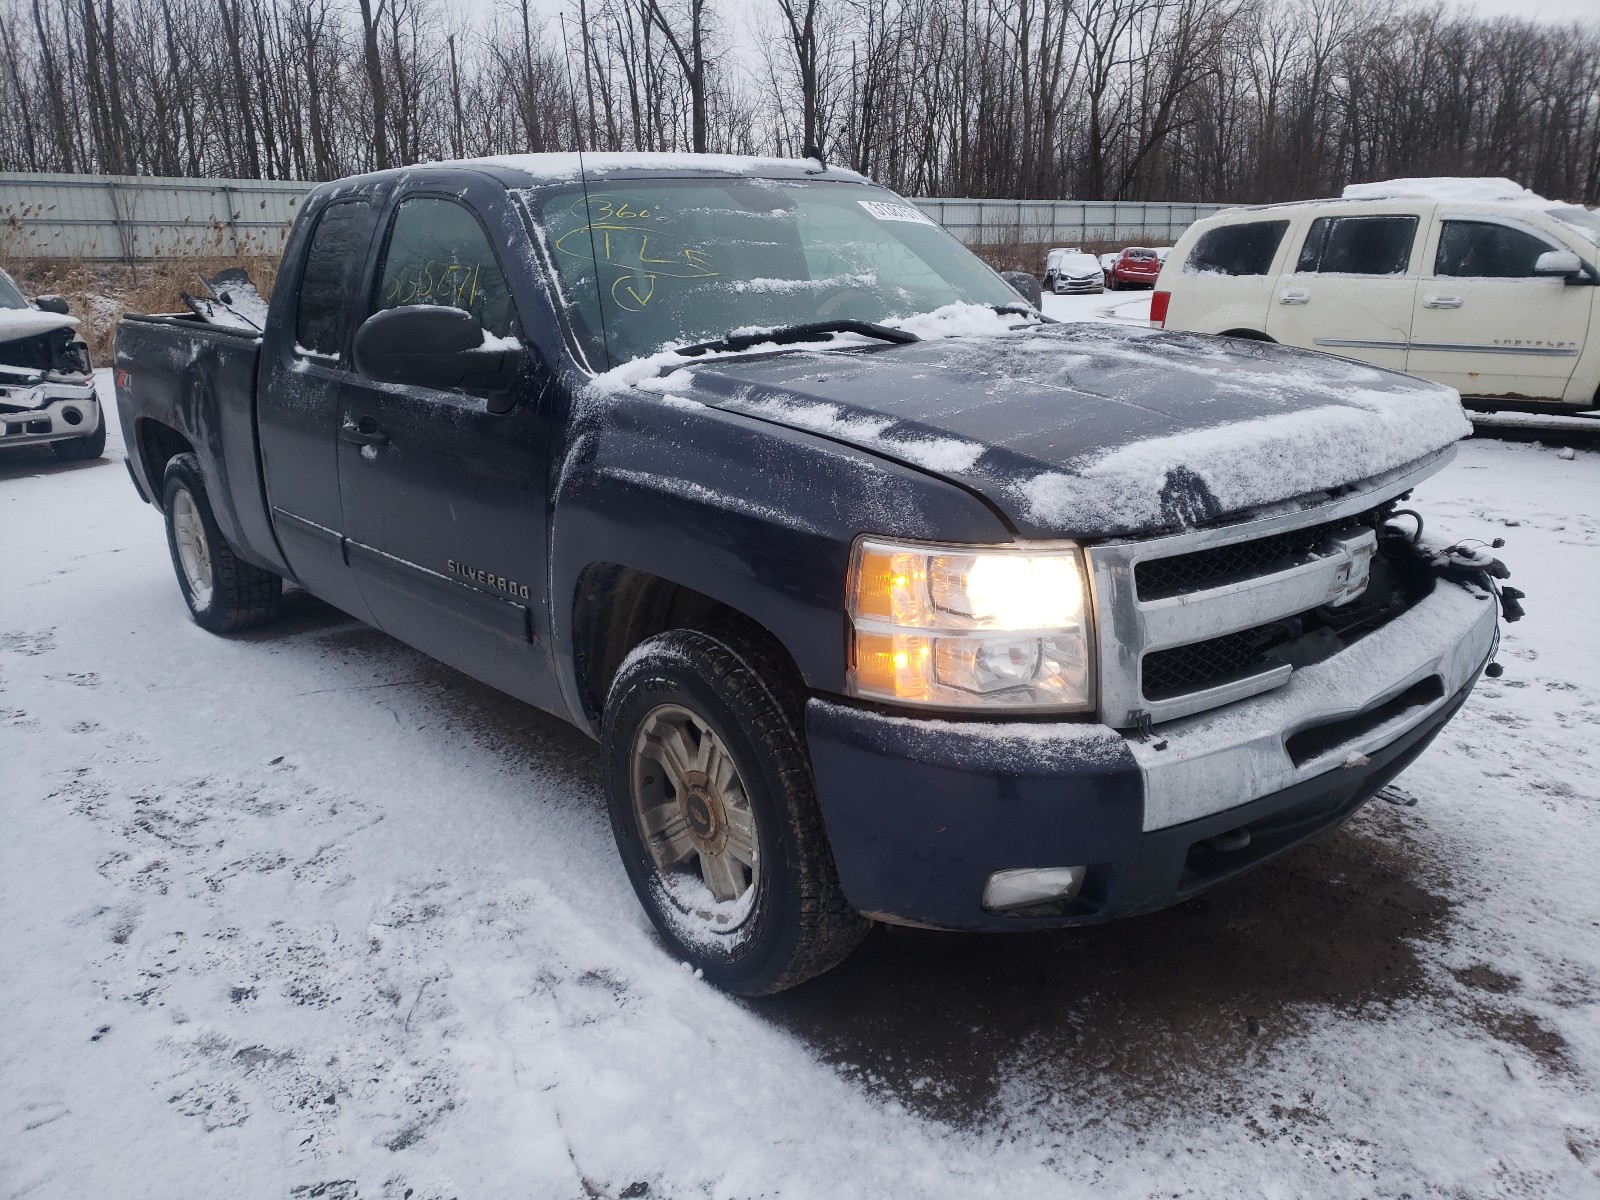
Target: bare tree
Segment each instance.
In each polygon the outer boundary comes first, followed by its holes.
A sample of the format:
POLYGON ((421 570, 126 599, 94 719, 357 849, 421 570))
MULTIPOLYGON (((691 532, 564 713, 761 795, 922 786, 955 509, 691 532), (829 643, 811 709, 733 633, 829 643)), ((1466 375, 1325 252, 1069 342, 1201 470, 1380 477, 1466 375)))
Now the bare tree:
POLYGON ((1260 201, 1327 194, 1354 180, 1420 174, 1508 175, 1551 197, 1600 203, 1600 26, 1477 16, 1408 0, 757 0, 759 55, 748 72, 732 60, 710 0, 570 0, 568 47, 530 0, 500 0, 484 13, 433 0, 0 0, 0 169, 323 179, 433 158, 573 148, 797 153, 812 145, 908 194, 1260 201))

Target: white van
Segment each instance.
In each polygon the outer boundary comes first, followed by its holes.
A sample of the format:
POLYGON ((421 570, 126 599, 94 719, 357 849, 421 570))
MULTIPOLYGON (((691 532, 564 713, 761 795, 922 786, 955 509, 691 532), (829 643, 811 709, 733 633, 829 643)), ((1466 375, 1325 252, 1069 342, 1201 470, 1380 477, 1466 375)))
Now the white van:
POLYGON ((1151 321, 1159 327, 1263 339, 1334 353, 1448 384, 1480 407, 1549 410, 1556 405, 1600 408, 1599 212, 1542 199, 1504 179, 1399 180, 1347 188, 1344 198, 1230 210, 1195 223, 1179 240, 1155 287, 1151 321))

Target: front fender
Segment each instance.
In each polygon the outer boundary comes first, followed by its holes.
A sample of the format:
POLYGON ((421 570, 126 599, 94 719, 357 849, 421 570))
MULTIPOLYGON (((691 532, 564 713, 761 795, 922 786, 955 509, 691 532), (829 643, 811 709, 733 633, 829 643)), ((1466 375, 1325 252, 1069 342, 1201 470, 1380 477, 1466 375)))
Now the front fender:
POLYGON ((591 386, 578 396, 554 478, 550 545, 552 650, 561 675, 562 692, 574 720, 587 725, 574 663, 578 580, 591 564, 611 564, 643 571, 705 594, 754 620, 780 641, 813 691, 840 693, 846 682, 844 596, 851 544, 862 533, 982 544, 1011 541, 1010 530, 985 503, 955 485, 823 437, 689 401, 629 388, 606 392, 591 386))

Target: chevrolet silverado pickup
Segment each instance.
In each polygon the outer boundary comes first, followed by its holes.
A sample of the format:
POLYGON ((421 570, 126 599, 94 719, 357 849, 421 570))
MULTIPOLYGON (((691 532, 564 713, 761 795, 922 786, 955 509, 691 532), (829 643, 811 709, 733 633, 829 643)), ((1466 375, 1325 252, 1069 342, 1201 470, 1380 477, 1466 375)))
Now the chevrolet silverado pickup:
POLYGON ((1448 463, 1467 427, 1455 391, 1384 370, 1268 344, 1128 327, 1053 324, 916 207, 858 175, 808 159, 525 155, 387 171, 317 187, 292 230, 262 331, 209 323, 203 313, 127 317, 116 331, 116 393, 134 485, 163 514, 178 586, 195 622, 224 635, 274 618, 285 580, 492 686, 576 724, 602 743, 605 793, 623 868, 669 951, 740 994, 770 994, 844 959, 872 922, 995 932, 1080 924, 1171 905, 1267 860, 1348 817, 1420 754, 1491 662, 1517 595, 1486 551, 1427 545, 1405 498, 1448 463))

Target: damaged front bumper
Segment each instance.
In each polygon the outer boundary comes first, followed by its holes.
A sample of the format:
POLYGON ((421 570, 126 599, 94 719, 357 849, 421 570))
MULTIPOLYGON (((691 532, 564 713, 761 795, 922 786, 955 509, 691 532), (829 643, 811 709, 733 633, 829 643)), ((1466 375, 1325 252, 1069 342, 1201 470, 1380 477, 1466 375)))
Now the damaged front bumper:
POLYGON ((1000 930, 1090 923, 1173 904, 1260 863, 1346 819, 1416 758, 1465 699, 1496 647, 1499 612, 1492 595, 1473 585, 1442 581, 1410 609, 1325 661, 1298 669, 1280 689, 1163 725, 1147 737, 1089 723, 978 723, 910 719, 816 698, 807 707, 807 730, 819 796, 844 891, 856 908, 877 919, 939 928, 1000 930), (981 898, 995 872, 1084 866, 1081 886, 1069 900, 1011 912, 988 911, 981 898))
POLYGON ((101 408, 92 380, 37 383, 19 387, 0 378, 0 448, 37 444, 84 436, 94 432, 102 418, 101 408))

